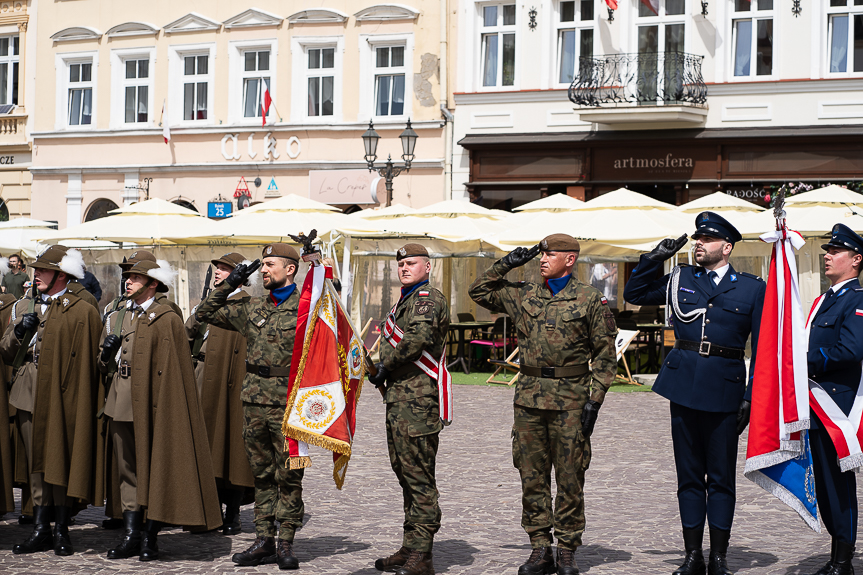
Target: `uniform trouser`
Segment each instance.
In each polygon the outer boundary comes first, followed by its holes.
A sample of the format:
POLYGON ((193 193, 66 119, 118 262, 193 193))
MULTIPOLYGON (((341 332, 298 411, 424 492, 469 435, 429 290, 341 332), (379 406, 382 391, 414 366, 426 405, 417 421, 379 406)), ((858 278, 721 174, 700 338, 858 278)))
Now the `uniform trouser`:
MULTIPOLYGON (((835 446, 820 421, 815 421, 810 431, 810 445, 813 461, 817 504, 822 520, 831 536, 851 544, 856 542, 858 516, 858 510, 855 471, 842 472, 838 464, 838 458, 835 446)), ((818 416, 812 413, 813 418, 818 416)))
POLYGON ((403 530, 403 547, 423 552, 432 552, 434 536, 440 528, 441 514, 435 476, 436 456, 439 446, 440 418, 437 397, 421 397, 410 400, 386 404, 386 424, 388 451, 392 468, 396 475, 403 492, 404 519, 403 530))
POLYGON ((295 531, 301 527, 304 514, 304 504, 302 498, 302 481, 304 469, 291 470, 286 467, 288 456, 284 449, 285 438, 282 434, 282 425, 285 407, 243 403, 244 418, 243 437, 252 473, 255 479, 255 511, 254 516, 256 535, 266 537, 275 536, 275 520, 280 522, 279 539, 293 543, 295 531))
MULTIPOLYGON (((44 480, 44 473, 33 473, 33 428, 32 413, 18 409, 17 414, 18 428, 23 441, 26 454, 30 488, 34 506, 71 506, 72 502, 66 498, 66 486, 50 484, 44 480)), ((40 438, 42 442, 46 438, 40 438)))
POLYGON ((528 534, 533 548, 547 547, 553 544, 551 529, 557 538, 559 547, 574 550, 581 545, 585 522, 583 492, 585 472, 589 465, 591 454, 590 441, 583 436, 581 422, 581 410, 545 410, 514 405, 514 423, 512 433, 512 447, 513 463, 520 473, 522 485, 522 526, 528 534), (551 474, 554 467, 557 492, 553 511, 551 497, 551 474))
POLYGON ((138 511, 142 508, 137 501, 137 480, 134 423, 130 421, 126 422, 116 421, 112 419, 109 423, 109 429, 112 445, 112 453, 118 472, 118 477, 121 507, 123 511, 138 511))
POLYGON ((670 406, 672 439, 678 483, 677 497, 683 530, 703 528, 706 518, 709 526, 722 530, 731 530, 734 513, 736 492, 736 471, 738 440, 736 428, 736 413, 708 412, 692 409, 672 402, 670 406))

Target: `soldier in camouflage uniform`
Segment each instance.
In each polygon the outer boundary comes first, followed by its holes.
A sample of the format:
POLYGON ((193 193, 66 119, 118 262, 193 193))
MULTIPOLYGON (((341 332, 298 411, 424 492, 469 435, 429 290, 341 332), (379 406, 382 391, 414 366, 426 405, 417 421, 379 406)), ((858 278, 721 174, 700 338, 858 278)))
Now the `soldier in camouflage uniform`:
POLYGON ((296 250, 287 244, 271 244, 264 247, 262 269, 263 287, 271 292, 265 296, 228 299, 232 292, 243 284, 258 267, 258 263, 237 265, 228 277, 199 306, 195 314, 197 321, 225 329, 237 331, 247 339, 246 373, 241 392, 244 415, 244 442, 255 482, 255 541, 246 551, 233 555, 232 560, 239 565, 248 566, 277 562, 281 569, 297 569, 299 564, 292 550, 295 531, 301 527, 304 511, 302 496, 303 469, 291 470, 286 466, 287 458, 281 429, 286 406, 288 381, 295 336, 299 295, 293 280, 298 267, 299 256, 296 250), (280 524, 278 546, 274 540, 276 519, 280 524))
POLYGON ((434 575, 432 549, 434 536, 440 527, 441 515, 435 478, 435 461, 439 443, 439 433, 443 427, 440 416, 437 383, 414 363, 425 351, 435 358, 441 357, 449 325, 449 309, 444 295, 428 283, 431 266, 427 250, 419 244, 407 244, 397 252, 398 275, 402 286, 401 298, 391 313, 395 323, 405 334, 397 344, 384 333, 377 373, 368 380, 377 386, 385 385, 386 423, 388 448, 391 465, 402 487, 405 513, 403 544, 400 550, 389 557, 376 560, 375 567, 380 570, 396 571, 398 575, 434 575))
POLYGON ((518 331, 521 373, 514 395, 513 462, 522 477, 522 525, 530 538, 533 550, 527 562, 519 568, 519 575, 542 575, 555 572, 555 559, 552 552, 552 526, 558 541, 557 574, 572 575, 579 573, 573 553, 581 545, 585 522, 583 496, 584 475, 591 458, 590 438, 600 406, 616 372, 615 340, 617 328, 606 299, 597 289, 581 282, 571 274, 580 252, 577 240, 565 234, 553 234, 532 249, 518 248, 497 262, 472 284, 469 293, 473 300, 492 311, 509 315, 518 331), (504 275, 535 257, 541 251, 540 271, 545 283, 508 282, 504 275), (555 469, 557 493, 553 512, 551 502, 551 467, 555 469))

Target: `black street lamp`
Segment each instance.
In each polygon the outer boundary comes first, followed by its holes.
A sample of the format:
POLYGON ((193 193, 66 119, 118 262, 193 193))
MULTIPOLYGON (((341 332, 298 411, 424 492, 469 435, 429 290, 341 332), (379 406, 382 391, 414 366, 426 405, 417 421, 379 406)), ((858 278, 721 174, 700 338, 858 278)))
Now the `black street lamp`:
POLYGON ((376 151, 380 136, 374 129, 372 121, 370 119, 369 129, 362 135, 365 151, 365 159, 370 172, 376 170, 385 181, 387 193, 386 206, 390 205, 392 196, 393 184, 393 179, 403 171, 409 172, 414 156, 414 152, 418 136, 416 132, 412 129, 410 119, 408 119, 406 128, 400 136, 403 150, 402 158, 404 162, 404 166, 395 166, 389 154, 386 163, 382 166, 375 166, 374 162, 377 158, 376 151))

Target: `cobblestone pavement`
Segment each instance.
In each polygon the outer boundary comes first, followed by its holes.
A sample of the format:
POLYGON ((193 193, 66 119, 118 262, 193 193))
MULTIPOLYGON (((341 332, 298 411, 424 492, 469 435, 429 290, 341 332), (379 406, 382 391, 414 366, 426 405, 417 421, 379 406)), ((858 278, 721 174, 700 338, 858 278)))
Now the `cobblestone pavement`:
MULTIPOLYGON (((682 559, 667 401, 651 393, 610 393, 601 411, 593 439, 594 457, 586 479, 587 532, 577 558, 581 570, 592 575, 612 574, 669 575, 682 559)), ((510 463, 511 389, 470 386, 455 386, 456 423, 443 431, 437 466, 444 522, 435 542, 435 566, 438 574, 513 574, 529 553, 528 541, 520 526, 520 491, 517 473, 510 463)), ((361 399, 359 431, 343 492, 336 491, 331 476, 331 458, 316 449, 314 465, 305 475, 306 524, 295 541, 301 573, 374 575, 373 561, 398 549, 401 539, 402 499, 387 456, 382 405, 376 392, 369 386, 361 399)), ((249 532, 232 538, 213 533, 194 536, 174 528, 159 535, 162 560, 149 563, 107 560, 104 553, 118 541, 121 532, 101 530, 102 508, 91 508, 80 514, 71 532, 76 555, 60 559, 50 552, 21 557, 11 554, 11 546, 27 537, 31 528, 17 525, 15 513, 0 519, 0 573, 23 575, 50 573, 78 574, 161 573, 203 574, 276 572, 276 565, 247 568, 234 567, 229 556, 246 548, 254 536, 249 532)), ((744 448, 740 452, 737 513, 727 562, 738 573, 791 575, 815 572, 828 558, 830 536, 813 532, 789 509, 742 476, 744 448)), ((251 528, 252 510, 248 505, 241 511, 244 527, 251 528)), ((855 560, 858 571, 863 564, 855 560)))

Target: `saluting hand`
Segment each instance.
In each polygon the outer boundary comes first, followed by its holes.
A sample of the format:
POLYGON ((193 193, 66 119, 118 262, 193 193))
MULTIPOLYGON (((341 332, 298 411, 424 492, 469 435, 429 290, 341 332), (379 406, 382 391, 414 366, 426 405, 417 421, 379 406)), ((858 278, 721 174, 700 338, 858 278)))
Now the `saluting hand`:
POLYGON ((510 270, 524 265, 538 255, 540 251, 540 247, 538 244, 529 249, 522 247, 517 247, 499 261, 509 268, 510 270))
POLYGON ((37 313, 28 313, 23 316, 21 321, 14 327, 14 335, 19 341, 23 340, 27 332, 37 327, 39 321, 37 313))
POLYGON ((240 264, 236 266, 225 280, 231 287, 235 289, 242 286, 261 265, 260 259, 256 259, 255 261, 249 264, 240 264))
POLYGON ((648 258, 654 261, 663 262, 669 259, 687 243, 687 234, 683 234, 682 236, 676 239, 667 238, 662 240, 657 247, 647 254, 648 258))

